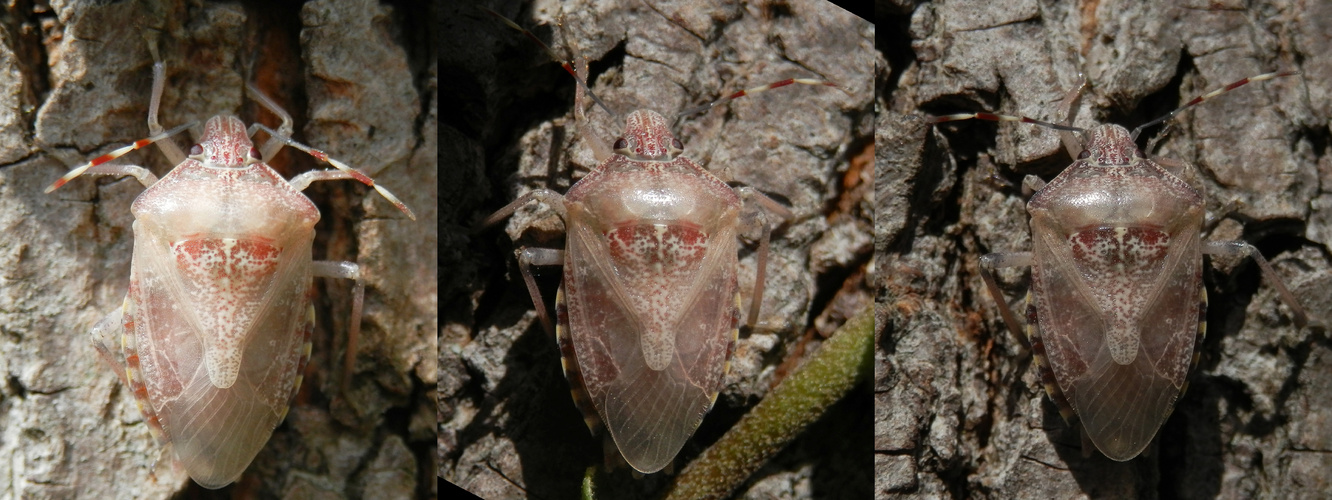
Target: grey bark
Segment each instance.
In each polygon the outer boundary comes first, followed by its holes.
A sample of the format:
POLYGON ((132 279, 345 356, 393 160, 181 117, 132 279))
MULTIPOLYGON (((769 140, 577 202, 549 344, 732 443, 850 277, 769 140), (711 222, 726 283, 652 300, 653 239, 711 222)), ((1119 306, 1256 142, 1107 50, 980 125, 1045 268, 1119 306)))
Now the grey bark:
MULTIPOLYGON (((1210 299, 1207 334, 1189 387, 1146 455, 1118 464, 1097 453, 1083 459, 1078 431, 1063 422, 1042 388, 1028 351, 1003 325, 979 275, 978 257, 986 253, 1029 250, 1031 242, 1020 184, 1023 175, 1036 174, 1048 180, 1070 161, 1054 131, 1024 124, 969 122, 931 128, 920 119, 922 113, 943 114, 984 110, 1054 121, 1057 104, 1083 73, 1091 85, 1077 109, 1075 126, 1111 122, 1132 127, 1161 115, 1193 97, 1244 77, 1277 70, 1302 70, 1304 75, 1248 85, 1180 115, 1156 154, 1196 165, 1212 215, 1234 199, 1241 208, 1204 237, 1213 240, 1243 239, 1257 245, 1316 320, 1329 321, 1330 263, 1332 153, 1328 126, 1332 116, 1331 9, 1323 2, 1060 2, 1031 0, 1022 2, 940 2, 880 6, 881 56, 878 83, 876 248, 883 322, 876 370, 875 497, 1058 498, 1088 497, 1295 498, 1326 496, 1332 476, 1332 345, 1324 329, 1295 329, 1289 312, 1251 263, 1209 258, 1205 279, 1210 299)), ((1025 269, 1000 272, 1007 302, 1020 308, 1029 277, 1025 269)))
MULTIPOLYGON (((819 342, 801 340, 810 328, 829 331, 868 297, 860 270, 867 266, 872 243, 867 171, 850 165, 869 146, 873 26, 823 2, 805 1, 768 4, 635 1, 616 2, 495 2, 487 5, 533 31, 566 58, 571 53, 591 60, 592 89, 619 114, 646 107, 668 116, 738 90, 797 76, 832 80, 854 93, 797 85, 753 96, 671 123, 688 156, 724 178, 774 195, 796 214, 775 236, 759 327, 743 333, 721 396, 676 465, 682 467, 765 394, 784 358, 801 348, 812 351, 819 342)), ((458 216, 440 254, 456 260, 446 281, 440 388, 440 476, 486 498, 567 498, 575 495, 585 468, 603 463, 601 442, 588 433, 561 373, 557 345, 542 329, 513 257, 513 249, 520 246, 561 247, 563 224, 549 211, 531 205, 501 227, 466 235, 471 226, 515 197, 541 186, 562 192, 595 165, 589 144, 610 145, 624 125, 597 107, 586 110, 589 126, 574 119, 574 81, 524 36, 481 10, 463 6, 445 14, 445 33, 459 44, 457 53, 446 49, 445 67, 458 76, 455 131, 456 196, 446 197, 458 216)), ((751 497, 868 496, 868 399, 859 393, 745 487, 751 497)), ((665 485, 665 473, 635 481, 623 466, 610 479, 617 495, 642 498, 665 485)), ((740 280, 744 305, 748 305, 755 271, 755 233, 742 237, 740 280)), ((559 268, 539 269, 549 307, 560 275, 559 268)))
MULTIPOLYGON (((126 387, 97 355, 87 335, 93 324, 122 302, 128 285, 132 243, 130 204, 144 189, 134 178, 81 177, 48 196, 41 189, 79 163, 148 135, 146 120, 152 74, 146 34, 157 34, 168 77, 160 121, 168 127, 225 113, 276 126, 273 116, 256 116, 255 105, 244 98, 244 84, 251 81, 295 115, 295 138, 351 165, 378 171, 377 179, 417 212, 412 224, 373 192, 350 182, 320 182, 306 191, 322 211, 314 252, 315 259, 359 261, 368 288, 359 349, 349 392, 338 390, 350 311, 350 284, 318 279, 313 357, 298 401, 239 482, 220 494, 248 494, 260 497, 327 498, 431 495, 434 454, 429 443, 435 381, 436 283, 436 62, 423 24, 428 6, 347 0, 314 2, 280 9, 250 10, 241 5, 191 2, 59 3, 10 7, 0 30, 0 220, 0 321, 0 367, 7 381, 0 389, 0 457, 0 498, 161 498, 204 493, 167 459, 153 468, 161 455, 126 387)), ((324 166, 289 148, 270 163, 287 177, 324 166)), ((171 167, 153 146, 122 158, 164 175, 171 167)), ((177 136, 185 150, 191 139, 177 136)))

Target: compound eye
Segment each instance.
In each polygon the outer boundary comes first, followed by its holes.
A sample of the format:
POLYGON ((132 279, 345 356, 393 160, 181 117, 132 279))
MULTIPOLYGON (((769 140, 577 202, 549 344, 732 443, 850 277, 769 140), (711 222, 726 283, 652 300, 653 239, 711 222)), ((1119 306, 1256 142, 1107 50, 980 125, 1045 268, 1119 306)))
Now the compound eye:
POLYGON ((260 151, 256 148, 251 147, 249 151, 249 159, 255 162, 262 161, 260 151))
POLYGON ((1084 149, 1079 153, 1078 158, 1081 159, 1085 159, 1090 158, 1091 154, 1089 149, 1084 149))
POLYGON ((613 147, 614 151, 621 154, 629 154, 629 149, 628 142, 625 138, 621 137, 614 142, 613 147))
POLYGON ((672 137, 672 141, 671 145, 674 150, 679 151, 683 151, 683 145, 679 139, 673 138, 672 137))
POLYGON ((194 157, 203 156, 203 147, 199 144, 194 144, 190 149, 189 156, 194 157))

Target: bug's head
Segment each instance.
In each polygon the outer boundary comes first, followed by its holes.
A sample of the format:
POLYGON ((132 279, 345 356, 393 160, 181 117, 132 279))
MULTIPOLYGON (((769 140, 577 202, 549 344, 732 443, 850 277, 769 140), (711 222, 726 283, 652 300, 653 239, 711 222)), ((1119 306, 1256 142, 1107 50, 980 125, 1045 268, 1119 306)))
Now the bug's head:
POLYGON ((636 110, 627 117, 624 134, 615 141, 613 148, 616 153, 638 161, 671 161, 683 151, 683 144, 672 135, 664 117, 656 112, 648 110, 636 110))
POLYGON ((1135 159, 1143 157, 1142 153, 1135 144, 1129 131, 1122 126, 1111 124, 1106 124, 1090 129, 1086 134, 1086 140, 1084 149, 1079 155, 1079 159, 1087 159, 1099 165, 1127 165, 1135 159))
POLYGON ((241 168, 262 160, 259 152, 250 140, 244 123, 237 116, 219 115, 211 118, 205 124, 203 133, 198 142, 189 151, 189 158, 202 162, 205 166, 217 168, 241 168))

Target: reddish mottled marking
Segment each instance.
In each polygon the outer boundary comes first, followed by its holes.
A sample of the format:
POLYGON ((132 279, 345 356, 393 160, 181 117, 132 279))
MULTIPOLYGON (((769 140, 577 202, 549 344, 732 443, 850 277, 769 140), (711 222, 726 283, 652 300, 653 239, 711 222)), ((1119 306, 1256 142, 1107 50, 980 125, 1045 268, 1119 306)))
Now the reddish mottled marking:
MULTIPOLYGON (((322 263, 317 271, 310 252, 319 211, 298 189, 314 181, 352 178, 370 185, 411 218, 411 210, 366 175, 317 151, 311 154, 339 169, 305 175, 292 184, 267 166, 249 138, 246 125, 234 116, 220 115, 209 119, 191 153, 161 180, 140 166, 106 165, 109 161, 182 131, 193 124, 183 124, 98 157, 74 169, 48 187, 48 192, 83 174, 132 175, 148 188, 133 203, 135 243, 129 289, 120 307, 107 314, 90 332, 97 350, 129 387, 150 431, 163 445, 170 444, 178 461, 195 481, 207 488, 219 488, 236 480, 271 436, 301 386, 302 372, 309 362, 314 318, 312 277, 317 274, 359 280, 359 270, 351 263, 322 263)), ((256 124, 275 140, 306 152, 311 149, 290 139, 290 118, 266 97, 251 89, 262 105, 285 118, 281 133, 256 124)), ((148 122, 154 127, 166 71, 160 63, 154 66, 154 90, 148 122)), ((349 338, 357 337, 363 287, 355 287, 349 338)), ((356 344, 350 341, 345 376, 349 378, 356 344)))
POLYGON ((211 336, 205 347, 205 359, 213 384, 220 388, 231 387, 239 371, 244 343, 263 305, 263 295, 268 291, 283 250, 270 240, 263 238, 244 240, 227 238, 179 240, 171 245, 171 250, 176 259, 176 264, 193 304, 202 331, 211 336))
MULTIPOLYGON (((555 329, 574 396, 590 427, 602 421, 621 454, 634 469, 646 473, 658 472, 672 461, 714 402, 734 351, 739 317, 736 234, 741 224, 741 195, 768 201, 768 212, 787 212, 752 189, 734 189, 682 154, 683 145, 670 133, 667 120, 655 111, 637 110, 626 116, 624 133, 613 142, 613 153, 562 195, 544 189, 525 195, 487 218, 486 226, 502 220, 530 201, 540 200, 555 208, 564 220, 568 236, 564 258, 564 281, 557 296, 555 329)), ((702 111, 735 98, 794 84, 840 87, 827 81, 789 78, 764 86, 737 91, 712 103, 681 112, 680 116, 702 111)), ((544 326, 552 328, 526 264, 553 264, 551 253, 520 252, 524 276, 544 326)), ((758 280, 763 279, 770 225, 761 215, 755 218, 764 228, 760 246, 758 280)), ((567 62, 562 64, 588 96, 606 108, 567 62)), ((535 36, 492 10, 483 9, 548 50, 535 36)), ((757 319, 762 287, 757 287, 749 318, 757 319)))
MULTIPOLYGON (((983 256, 983 279, 996 302, 1005 303, 990 268, 1032 265, 1025 334, 1030 341, 1044 385, 1067 419, 1080 419, 1092 442, 1111 459, 1122 461, 1135 457, 1150 443, 1185 387, 1188 369, 1198 361, 1197 350, 1205 330, 1206 295, 1201 290, 1203 198, 1192 186, 1140 152, 1133 141, 1144 128, 1162 122, 1193 105, 1252 82, 1295 74, 1287 71, 1243 79, 1192 100, 1168 114, 1130 131, 1112 123, 1087 130, 1020 117, 981 112, 928 118, 933 123, 970 119, 1025 122, 1078 133, 1078 137, 1064 134, 1069 153, 1079 159, 1038 190, 1027 204, 1032 232, 1033 251, 983 256), (1081 139, 1081 154, 1073 140, 1081 139)), ((1306 317, 1297 301, 1278 282, 1273 284, 1295 314, 1295 324, 1303 326, 1306 317)), ((1005 323, 1016 334, 1023 330, 1010 310, 1000 309, 1005 323)), ((1270 280, 1273 272, 1251 246, 1233 241, 1251 253, 1270 280)), ((1077 95, 1075 90, 1063 102, 1066 111, 1077 95)))
POLYGON ((1107 278, 1111 274, 1123 271, 1133 275, 1150 276, 1146 273, 1158 271, 1169 248, 1170 236, 1158 228, 1141 228, 1099 227, 1073 233, 1069 239, 1076 264, 1083 273, 1091 279, 1107 278))

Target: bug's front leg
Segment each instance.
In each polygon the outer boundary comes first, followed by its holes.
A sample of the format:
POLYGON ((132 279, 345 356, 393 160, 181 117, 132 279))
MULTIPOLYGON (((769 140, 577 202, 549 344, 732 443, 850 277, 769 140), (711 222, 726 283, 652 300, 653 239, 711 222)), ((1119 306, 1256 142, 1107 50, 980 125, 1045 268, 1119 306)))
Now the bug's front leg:
POLYGON ((1025 336, 1022 332, 1022 324, 1018 322, 1017 317, 1012 311, 997 284, 994 274, 994 269, 1013 267, 1030 267, 1032 263, 1032 252, 1013 252, 1011 253, 991 253, 980 257, 980 266, 982 277, 991 296, 996 303, 1004 321, 1014 336, 1025 343, 1025 336))
MULTIPOLYGON (((1263 275, 1263 279, 1277 291, 1281 300, 1291 309, 1295 324, 1299 329, 1309 325, 1308 315, 1298 300, 1286 287, 1283 282, 1268 262, 1254 246, 1243 241, 1221 241, 1219 242, 1203 242, 1202 253, 1208 255, 1239 256, 1247 256, 1253 259, 1259 266, 1263 275)), ((1320 320, 1316 320, 1314 324, 1321 328, 1325 324, 1320 320)))
MULTIPOLYGON (((1059 123, 1062 125, 1072 126, 1073 117, 1072 114, 1073 106, 1087 86, 1086 78, 1080 75, 1078 84, 1066 94, 1059 107, 1059 115, 1063 117, 1059 123)), ((1062 143, 1065 147, 1067 152, 1071 158, 1078 158, 1083 149, 1082 141, 1077 137, 1075 132, 1065 130, 1061 130, 1059 133, 1062 143)))
POLYGON ((737 191, 743 203, 748 204, 754 201, 764 209, 747 212, 748 216, 742 220, 745 232, 756 228, 761 231, 757 256, 757 264, 755 284, 753 288, 751 303, 745 325, 752 331, 756 324, 765 287, 767 262, 768 258, 770 238, 772 227, 768 220, 767 213, 771 212, 784 220, 789 220, 793 215, 787 208, 752 187, 739 187, 737 191))
POLYGON ((517 198, 488 217, 478 225, 478 229, 483 229, 495 224, 509 217, 520 208, 532 201, 537 201, 546 205, 556 212, 562 220, 567 220, 563 201, 564 197, 557 192, 547 189, 537 189, 517 198))
POLYGON ((344 368, 341 383, 342 390, 345 394, 348 389, 358 345, 360 325, 364 300, 365 284, 360 272, 359 265, 353 262, 337 261, 313 261, 311 265, 312 275, 318 277, 338 278, 353 280, 352 296, 353 300, 351 317, 348 332, 348 341, 344 362, 344 368))

